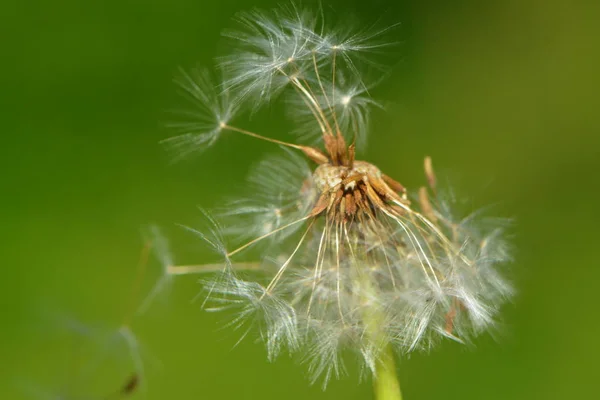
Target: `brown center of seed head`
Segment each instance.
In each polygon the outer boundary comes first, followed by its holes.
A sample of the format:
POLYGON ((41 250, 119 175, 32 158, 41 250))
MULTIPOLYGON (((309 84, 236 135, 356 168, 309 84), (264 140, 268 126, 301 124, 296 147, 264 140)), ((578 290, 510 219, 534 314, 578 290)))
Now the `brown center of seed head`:
POLYGON ((319 165, 313 174, 314 184, 321 195, 311 213, 314 217, 326 211, 328 216, 340 221, 351 221, 357 218, 361 219, 375 217, 377 211, 390 208, 396 208, 392 202, 400 202, 408 204, 404 187, 399 183, 383 174, 375 165, 364 161, 353 161, 352 166, 344 165, 334 165, 327 163, 319 165))

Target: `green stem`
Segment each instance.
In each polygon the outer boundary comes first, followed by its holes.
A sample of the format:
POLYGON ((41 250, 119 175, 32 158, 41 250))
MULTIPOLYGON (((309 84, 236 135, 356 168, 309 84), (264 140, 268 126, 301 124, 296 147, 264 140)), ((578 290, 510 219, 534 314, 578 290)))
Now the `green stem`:
MULTIPOLYGON (((388 334, 381 329, 385 321, 385 313, 378 307, 374 305, 363 316, 363 322, 365 325, 365 332, 368 339, 374 345, 381 350, 378 358, 376 362, 375 371, 373 378, 374 391, 376 400, 402 400, 399 381, 397 377, 395 363, 395 355, 389 340, 388 334)), ((365 302, 369 302, 369 294, 374 292, 374 285, 369 276, 365 274, 364 269, 356 268, 357 275, 355 283, 360 293, 364 293, 365 297, 365 302)))
POLYGON ((402 400, 399 382, 397 378, 393 351, 390 346, 387 346, 382 353, 380 358, 377 363, 376 368, 376 375, 373 382, 374 386, 375 396, 376 400, 402 400))

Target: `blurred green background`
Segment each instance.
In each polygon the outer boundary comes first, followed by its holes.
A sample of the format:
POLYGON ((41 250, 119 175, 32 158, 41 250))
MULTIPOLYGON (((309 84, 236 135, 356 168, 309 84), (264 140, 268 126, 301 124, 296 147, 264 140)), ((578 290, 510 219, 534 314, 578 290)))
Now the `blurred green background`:
MULTIPOLYGON (((194 224, 200 218, 195 206, 214 207, 225 196, 237 194, 249 166, 274 149, 266 144, 231 135, 201 156, 172 166, 157 142, 169 135, 162 127, 166 110, 181 104, 171 80, 177 66, 211 65, 219 47, 220 30, 231 26, 231 16, 253 6, 272 8, 277 2, 229 0, 115 1, 90 2, 67 0, 59 2, 2 2, 1 112, 2 116, 2 248, 4 272, 0 281, 2 324, 0 331, 0 399, 26 399, 36 387, 46 398, 71 389, 95 399, 117 390, 131 367, 120 349, 94 350, 113 354, 108 362, 94 369, 92 383, 77 382, 69 372, 88 362, 94 345, 77 339, 71 320, 86 324, 96 332, 117 327, 126 311, 142 240, 139 227, 151 221, 169 227, 185 263, 213 261, 172 223, 194 224)), ((438 170, 460 178, 460 187, 478 205, 498 202, 503 216, 515 216, 516 263, 511 267, 520 294, 503 312, 504 323, 498 341, 484 335, 471 350, 448 341, 429 354, 416 354, 398 363, 405 399, 545 399, 596 398, 600 349, 598 218, 600 157, 598 61, 600 6, 598 2, 522 1, 323 1, 325 7, 355 15, 369 23, 380 17, 382 23, 399 22, 397 60, 390 79, 375 94, 391 105, 375 117, 368 151, 363 156, 411 188, 422 184, 422 156, 431 155, 438 170)), ((200 311, 200 304, 190 302, 200 288, 193 277, 176 281, 171 295, 135 322, 134 329, 148 353, 160 361, 147 361, 148 399, 371 399, 370 383, 359 383, 355 375, 331 383, 327 391, 308 385, 305 368, 285 358, 268 364, 262 345, 247 339, 234 348, 239 334, 218 328, 224 318, 200 311)), ((251 120, 250 127, 271 136, 289 126, 277 107, 251 120)), ((153 263, 143 290, 147 292, 160 267, 153 263)))

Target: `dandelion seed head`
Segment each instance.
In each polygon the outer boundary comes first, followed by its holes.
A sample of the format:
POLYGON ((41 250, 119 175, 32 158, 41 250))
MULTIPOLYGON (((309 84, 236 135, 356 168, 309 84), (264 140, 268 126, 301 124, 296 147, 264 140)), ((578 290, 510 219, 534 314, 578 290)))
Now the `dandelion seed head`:
POLYGON ((240 321, 253 321, 259 328, 272 359, 284 348, 303 353, 314 380, 338 376, 344 370, 342 353, 350 349, 362 359, 364 368, 374 373, 379 355, 386 343, 391 343, 399 354, 430 349, 444 337, 464 344, 493 325, 501 304, 513 294, 510 286, 497 270, 498 265, 507 261, 504 249, 490 257, 490 248, 503 232, 497 228, 489 232, 471 227, 477 220, 468 217, 469 224, 445 218, 439 208, 422 209, 405 198, 399 185, 384 174, 373 164, 359 160, 321 164, 314 170, 311 182, 315 193, 323 193, 312 205, 318 216, 293 233, 293 247, 278 246, 273 268, 264 267, 265 279, 252 281, 253 299, 248 303, 248 294, 241 290, 237 279, 233 289, 227 289, 227 306, 241 307, 240 321), (430 211, 437 215, 435 224, 423 214, 430 211))
POLYGON ((378 83, 366 80, 363 65, 374 66, 364 57, 386 49, 387 43, 381 40, 389 28, 352 31, 345 28, 328 29, 323 17, 291 6, 269 12, 255 11, 238 16, 239 29, 225 34, 237 44, 231 54, 219 59, 224 72, 223 88, 234 95, 236 110, 247 104, 253 109, 287 91, 286 101, 298 132, 312 145, 287 143, 218 122, 216 126, 287 147, 283 154, 263 160, 249 173, 247 196, 226 202, 217 216, 226 223, 224 228, 211 217, 209 230, 193 230, 212 248, 224 257, 223 270, 204 282, 207 310, 233 310, 236 316, 229 325, 243 332, 243 338, 255 330, 266 346, 269 360, 284 352, 300 354, 314 380, 321 377, 324 382, 345 372, 344 354, 352 353, 360 359, 363 370, 373 373, 384 348, 390 345, 399 354, 431 349, 442 337, 468 344, 474 336, 494 326, 501 306, 514 294, 502 268, 510 259, 511 250, 506 240, 506 227, 499 219, 484 219, 478 212, 462 218, 455 210, 455 197, 446 195, 436 182, 430 158, 425 160, 425 185, 413 193, 373 163, 356 158, 356 149, 366 143, 371 112, 382 106, 370 96, 369 90, 378 83), (257 269, 246 275, 235 268, 246 265, 244 250, 261 244, 257 269), (234 250, 225 248, 224 242, 241 243, 234 250))

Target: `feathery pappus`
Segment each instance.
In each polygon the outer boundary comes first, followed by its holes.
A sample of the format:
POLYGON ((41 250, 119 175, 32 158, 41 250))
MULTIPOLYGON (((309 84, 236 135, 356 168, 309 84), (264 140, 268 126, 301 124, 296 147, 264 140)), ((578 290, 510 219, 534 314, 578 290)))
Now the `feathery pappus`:
POLYGON ((236 198, 211 218, 209 229, 194 231, 224 258, 222 264, 206 266, 170 267, 171 274, 194 273, 220 269, 212 278, 203 281, 207 296, 205 307, 210 310, 234 309, 238 312, 231 324, 248 332, 251 325, 257 328, 272 360, 283 350, 301 355, 314 378, 324 377, 324 381, 343 372, 342 353, 353 352, 362 360, 361 364, 373 373, 384 348, 392 347, 399 354, 428 348, 443 336, 461 342, 493 326, 500 307, 514 292, 504 276, 503 267, 510 259, 505 223, 500 219, 481 221, 478 212, 461 219, 452 213, 452 200, 439 186, 429 157, 424 162, 426 184, 414 193, 407 190, 393 173, 380 170, 373 162, 357 159, 356 152, 366 144, 372 110, 382 106, 368 95, 374 83, 366 81, 364 71, 373 67, 368 55, 384 52, 389 44, 384 38, 391 27, 352 30, 346 26, 328 28, 324 17, 291 5, 268 12, 254 11, 238 16, 239 30, 224 34, 232 43, 232 52, 218 59, 222 80, 214 85, 207 70, 183 71, 176 81, 193 106, 174 127, 180 135, 165 141, 176 155, 204 150, 224 135, 234 133, 284 146, 283 154, 262 161, 249 176, 248 198, 236 198), (252 112, 264 104, 282 100, 288 104, 301 143, 290 143, 239 128, 230 122, 246 110, 252 112), (242 256, 248 248, 260 248, 260 261, 246 260, 242 256), (239 241, 237 248, 227 248, 226 241, 239 241))

